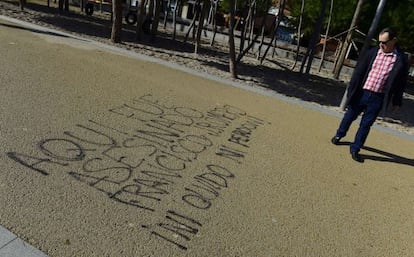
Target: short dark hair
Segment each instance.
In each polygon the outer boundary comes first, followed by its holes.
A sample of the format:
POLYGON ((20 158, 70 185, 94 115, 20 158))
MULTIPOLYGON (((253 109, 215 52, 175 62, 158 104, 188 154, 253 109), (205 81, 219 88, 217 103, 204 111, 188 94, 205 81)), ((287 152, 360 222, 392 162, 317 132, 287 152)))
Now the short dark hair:
POLYGON ((382 30, 381 31, 379 34, 381 35, 385 33, 389 33, 388 34, 390 40, 396 38, 397 36, 397 32, 392 28, 389 27, 385 28, 382 30))

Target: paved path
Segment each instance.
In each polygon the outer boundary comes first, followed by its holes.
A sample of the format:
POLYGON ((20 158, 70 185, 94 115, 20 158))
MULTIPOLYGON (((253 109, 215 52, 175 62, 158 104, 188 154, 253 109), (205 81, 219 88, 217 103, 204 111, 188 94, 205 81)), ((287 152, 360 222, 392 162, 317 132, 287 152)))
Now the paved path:
POLYGON ((0 143, 2 151, 0 181, 0 257, 26 256, 17 252, 29 248, 27 256, 43 256, 40 250, 51 257, 158 256, 411 256, 414 251, 414 162, 413 158, 414 140, 410 137, 375 127, 362 154, 365 159, 363 164, 352 161, 348 152, 348 143, 338 146, 331 145, 329 140, 339 121, 338 115, 259 89, 246 88, 172 65, 167 65, 120 50, 114 51, 99 44, 5 21, 0 21, 0 98, 1 104, 0 143), (15 243, 19 243, 14 252, 7 249, 15 243))
POLYGON ((0 256, 5 257, 48 257, 43 253, 35 248, 16 236, 16 235, 4 228, 4 227, 0 226, 0 256))

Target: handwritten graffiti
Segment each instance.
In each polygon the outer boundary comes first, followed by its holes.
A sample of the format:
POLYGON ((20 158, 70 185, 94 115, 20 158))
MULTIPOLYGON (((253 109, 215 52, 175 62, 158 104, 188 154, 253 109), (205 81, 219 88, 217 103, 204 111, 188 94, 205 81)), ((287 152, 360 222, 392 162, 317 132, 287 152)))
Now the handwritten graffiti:
POLYGON ((204 112, 195 109, 162 102, 152 95, 143 95, 104 111, 104 116, 98 120, 90 120, 63 131, 62 135, 41 140, 36 145, 36 155, 16 152, 7 152, 8 157, 20 164, 44 176, 61 174, 65 174, 84 184, 97 190, 114 202, 124 204, 139 211, 142 215, 154 213, 165 213, 162 219, 142 226, 149 234, 183 250, 187 250, 190 239, 202 228, 202 221, 185 213, 189 210, 207 211, 231 184, 237 174, 226 167, 225 163, 241 164, 248 152, 254 132, 261 126, 265 125, 265 121, 247 114, 243 109, 228 105, 217 106, 204 112), (209 160, 212 154, 223 161, 219 164, 210 162, 199 166, 202 161, 209 160))

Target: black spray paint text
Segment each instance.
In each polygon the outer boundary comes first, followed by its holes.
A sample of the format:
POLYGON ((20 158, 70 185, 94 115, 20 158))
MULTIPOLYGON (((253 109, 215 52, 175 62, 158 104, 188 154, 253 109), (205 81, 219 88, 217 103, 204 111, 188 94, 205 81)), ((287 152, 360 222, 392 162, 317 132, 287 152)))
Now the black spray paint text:
POLYGON ((7 152, 8 156, 15 161, 43 175, 60 174, 62 170, 75 179, 101 192, 113 201, 137 208, 144 213, 165 212, 164 220, 148 225, 142 225, 150 234, 184 250, 188 249, 188 242, 202 226, 202 222, 184 213, 186 209, 208 210, 236 175, 222 164, 208 163, 201 168, 194 170, 200 162, 208 158, 209 151, 226 161, 241 164, 251 143, 253 132, 260 126, 266 124, 263 120, 249 115, 239 108, 228 105, 218 106, 204 112, 195 109, 162 102, 151 95, 145 95, 109 109, 99 121, 92 119, 64 131, 63 135, 44 139, 37 142, 37 155, 14 152, 7 152), (175 205, 162 212, 161 203, 174 199, 175 205), (227 139, 228 144, 217 144, 222 138, 227 139))

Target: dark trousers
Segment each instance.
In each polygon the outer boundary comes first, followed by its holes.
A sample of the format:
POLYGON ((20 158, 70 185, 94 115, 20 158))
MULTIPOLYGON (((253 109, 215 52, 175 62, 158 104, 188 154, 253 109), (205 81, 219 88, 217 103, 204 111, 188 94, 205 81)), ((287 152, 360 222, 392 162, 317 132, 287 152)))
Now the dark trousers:
POLYGON ((351 125, 354 120, 363 112, 361 119, 360 125, 357 132, 355 136, 354 142, 350 146, 350 152, 359 152, 366 140, 369 133, 371 127, 375 121, 379 114, 381 110, 384 98, 384 94, 372 92, 367 90, 363 90, 355 100, 351 101, 345 114, 336 133, 336 136, 341 138, 345 136, 351 125))

